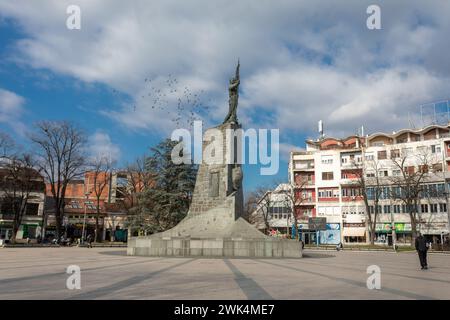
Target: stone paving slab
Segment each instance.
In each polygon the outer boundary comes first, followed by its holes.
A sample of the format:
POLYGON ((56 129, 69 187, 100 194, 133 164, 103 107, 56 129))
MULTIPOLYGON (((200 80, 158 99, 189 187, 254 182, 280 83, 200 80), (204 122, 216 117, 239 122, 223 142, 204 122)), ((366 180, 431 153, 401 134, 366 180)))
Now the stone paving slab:
POLYGON ((450 299, 450 255, 429 255, 430 270, 420 270, 417 256, 413 253, 367 252, 322 252, 305 250, 305 259, 223 259, 148 257, 126 256, 126 251, 121 248, 63 248, 0 248, 0 299, 185 299, 388 299, 450 299), (69 276, 65 272, 68 265, 78 265, 81 269, 81 290, 67 290, 66 281, 69 276), (381 290, 369 290, 366 286, 367 275, 366 270, 369 265, 378 265, 381 270, 381 290))

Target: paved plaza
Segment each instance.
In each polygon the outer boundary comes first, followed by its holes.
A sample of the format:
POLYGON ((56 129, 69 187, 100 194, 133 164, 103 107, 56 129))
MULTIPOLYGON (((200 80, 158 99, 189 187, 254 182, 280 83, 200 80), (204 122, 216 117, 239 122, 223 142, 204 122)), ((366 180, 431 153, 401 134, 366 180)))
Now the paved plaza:
POLYGON ((234 259, 168 258, 126 256, 123 248, 77 248, 0 248, 0 299, 450 299, 450 255, 434 254, 429 256, 430 270, 420 271, 416 253, 311 251, 305 250, 305 259, 234 259), (81 269, 81 290, 70 290, 66 288, 66 281, 69 275, 65 273, 68 265, 78 265, 81 269), (381 290, 369 290, 365 284, 368 276, 366 272, 368 265, 378 265, 381 269, 381 290))

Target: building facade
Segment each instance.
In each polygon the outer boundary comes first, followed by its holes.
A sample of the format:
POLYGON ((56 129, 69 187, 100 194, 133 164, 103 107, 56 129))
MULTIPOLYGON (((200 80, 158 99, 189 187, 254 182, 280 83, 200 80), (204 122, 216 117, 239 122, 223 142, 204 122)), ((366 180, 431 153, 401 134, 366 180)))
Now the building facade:
MULTIPOLYGON (((124 195, 123 188, 126 187, 128 179, 126 173, 119 172, 113 173, 104 173, 86 172, 83 179, 75 180, 71 181, 67 187, 65 196, 64 217, 63 225, 65 229, 65 233, 68 238, 81 238, 83 233, 83 228, 85 231, 85 236, 95 234, 95 230, 97 215, 101 240, 111 241, 125 241, 127 233, 125 228, 126 212, 122 203, 124 200, 124 195)), ((50 185, 47 185, 46 212, 47 212, 46 233, 47 237, 53 237, 56 233, 56 221, 54 215, 53 202, 50 185)))
MULTIPOLYGON (((295 186, 295 212, 303 227, 309 217, 325 217, 327 221, 327 229, 334 230, 334 238, 337 234, 343 243, 365 243, 369 240, 368 233, 368 221, 367 209, 361 189, 362 181, 372 181, 376 178, 377 184, 376 188, 367 183, 368 210, 375 213, 373 190, 379 190, 377 213, 376 242, 386 244, 409 244, 412 236, 410 209, 400 197, 394 196, 397 189, 401 190, 403 175, 406 181, 415 174, 420 182, 420 196, 416 204, 417 216, 417 229, 431 241, 438 243, 449 234, 448 195, 450 172, 450 135, 448 126, 433 125, 417 130, 405 129, 391 134, 377 133, 365 136, 352 136, 342 139, 329 137, 316 140, 306 140, 306 151, 291 152, 289 167, 290 183, 295 186)), ((327 243, 327 239, 320 239, 320 243, 327 243)))
MULTIPOLYGON (((16 240, 29 239, 31 240, 36 239, 42 235, 43 219, 45 195, 45 187, 44 178, 36 170, 32 170, 30 181, 27 187, 29 192, 24 215, 16 235, 16 240)), ((11 202, 7 201, 6 197, 11 197, 11 190, 6 190, 3 188, 5 185, 4 180, 8 175, 8 170, 1 168, 0 171, 0 176, 2 183, 2 187, 0 191, 0 240, 10 240, 13 233, 14 214, 11 206, 11 202)))
POLYGON ((264 233, 268 233, 274 236, 285 236, 291 234, 292 220, 292 203, 291 198, 289 195, 291 189, 289 184, 284 183, 279 185, 273 190, 268 191, 257 201, 256 208, 251 215, 250 220, 257 229, 264 233))

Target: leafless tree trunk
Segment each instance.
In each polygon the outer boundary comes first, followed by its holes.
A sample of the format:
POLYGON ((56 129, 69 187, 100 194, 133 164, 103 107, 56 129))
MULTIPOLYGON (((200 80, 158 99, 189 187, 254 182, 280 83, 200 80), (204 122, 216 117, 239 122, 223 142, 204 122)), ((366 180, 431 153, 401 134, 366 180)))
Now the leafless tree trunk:
POLYGON ((96 209, 95 232, 95 242, 102 242, 102 237, 100 236, 99 219, 101 215, 101 205, 100 201, 104 192, 109 185, 111 180, 112 174, 112 169, 113 165, 111 159, 105 156, 100 157, 96 158, 92 161, 92 168, 90 172, 93 176, 88 176, 93 179, 93 185, 92 189, 96 199, 96 209))
POLYGON ((412 233, 411 245, 414 245, 417 234, 417 228, 419 221, 419 217, 418 206, 420 202, 420 196, 424 188, 424 184, 429 176, 429 171, 432 166, 430 165, 431 161, 430 153, 425 150, 414 155, 406 154, 402 155, 402 157, 391 159, 393 166, 401 173, 398 175, 390 177, 392 187, 391 190, 392 198, 399 200, 403 203, 408 211, 410 217, 412 233))
POLYGON ((252 192, 251 197, 257 202, 254 204, 255 210, 255 214, 254 219, 256 223, 260 223, 262 219, 262 223, 264 224, 264 233, 269 234, 270 228, 270 222, 272 219, 272 212, 271 210, 274 204, 272 197, 273 192, 278 184, 275 180, 269 186, 265 187, 260 187, 256 189, 256 190, 252 192))
MULTIPOLYGON (((294 221, 293 225, 295 226, 295 236, 297 240, 299 239, 298 224, 298 218, 296 210, 296 207, 301 205, 307 201, 308 197, 306 196, 304 191, 308 189, 304 188, 308 185, 308 179, 301 179, 293 184, 289 184, 288 190, 286 190, 285 199, 285 206, 290 209, 291 214, 294 221)), ((291 232, 291 237, 293 236, 294 230, 292 227, 291 232)))
POLYGON ((34 169, 34 162, 31 155, 24 154, 20 156, 14 156, 4 161, 1 171, 1 189, 2 205, 4 205, 13 216, 13 223, 12 236, 10 240, 14 243, 16 239, 17 233, 23 221, 32 192, 42 192, 45 190, 45 186, 39 172, 34 169))
POLYGON ((65 196, 68 183, 75 178, 80 176, 83 171, 84 161, 84 155, 83 148, 85 140, 83 132, 71 123, 67 122, 54 122, 44 121, 36 124, 36 130, 31 139, 38 149, 39 157, 38 159, 40 168, 50 186, 50 189, 54 203, 54 211, 56 222, 56 231, 58 239, 62 234, 62 225, 64 217, 65 196))
POLYGON ((353 163, 353 169, 357 178, 356 186, 359 188, 363 199, 367 216, 369 229, 369 238, 371 245, 374 245, 377 220, 379 212, 379 203, 382 192, 382 183, 379 170, 380 166, 379 162, 375 160, 363 160, 362 164, 353 163), (373 212, 370 209, 372 204, 373 212))
POLYGON ((128 234, 130 237, 133 233, 132 229, 134 224, 131 220, 137 220, 136 213, 134 213, 133 208, 139 207, 139 195, 147 188, 152 186, 154 180, 152 174, 147 170, 145 165, 147 156, 146 155, 136 158, 135 161, 127 165, 121 173, 126 175, 126 179, 118 181, 117 187, 119 191, 121 206, 127 215, 128 225, 128 234))

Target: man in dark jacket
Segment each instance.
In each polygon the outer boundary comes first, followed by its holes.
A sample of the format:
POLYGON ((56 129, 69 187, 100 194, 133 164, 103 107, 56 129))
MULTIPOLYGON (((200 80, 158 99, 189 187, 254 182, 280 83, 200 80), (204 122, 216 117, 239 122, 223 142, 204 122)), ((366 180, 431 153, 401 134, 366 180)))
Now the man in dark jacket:
POLYGON ((425 238, 419 233, 419 234, 415 241, 415 247, 418 253, 419 258, 422 269, 428 269, 427 260, 427 251, 428 249, 425 238))

